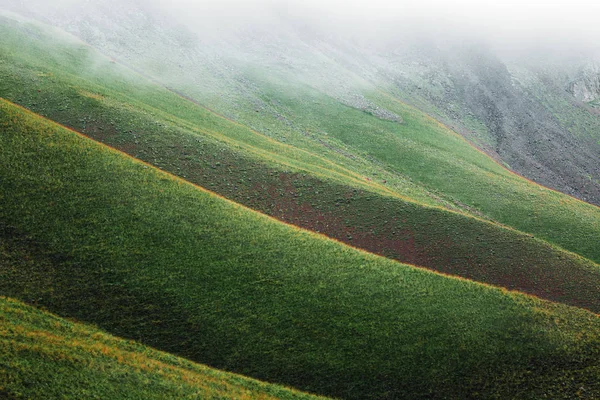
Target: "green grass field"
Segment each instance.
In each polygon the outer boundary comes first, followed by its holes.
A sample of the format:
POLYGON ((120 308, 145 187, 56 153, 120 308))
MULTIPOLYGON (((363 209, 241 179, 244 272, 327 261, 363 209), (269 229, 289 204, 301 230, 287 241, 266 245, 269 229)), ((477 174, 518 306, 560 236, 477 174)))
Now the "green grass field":
POLYGON ((595 397, 599 396, 600 324, 597 314, 418 269, 344 246, 319 235, 288 226, 212 194, 2 101, 0 105, 0 171, 0 220, 2 224, 0 292, 61 315, 94 324, 111 333, 215 367, 325 395, 346 398, 552 398, 595 397))
MULTIPOLYGON (((344 157, 327 147, 289 136, 290 145, 280 143, 218 116, 113 63, 72 38, 67 39, 36 25, 22 24, 7 19, 2 28, 0 67, 0 95, 152 164, 240 203, 293 224, 326 234, 341 241, 391 258, 581 307, 600 312, 600 267, 589 261, 523 233, 504 228, 495 222, 475 204, 466 204, 445 193, 459 189, 483 197, 499 189, 487 202, 494 214, 528 212, 531 218, 518 221, 529 233, 532 226, 557 224, 556 231, 563 231, 562 242, 577 242, 569 249, 590 255, 596 251, 598 218, 597 208, 533 185, 509 173, 469 146, 459 137, 417 111, 398 104, 380 94, 373 100, 382 101, 405 117, 405 125, 385 122, 343 105, 307 87, 295 87, 296 97, 283 99, 280 91, 266 92, 295 112, 300 122, 315 130, 322 128, 344 141, 346 132, 361 132, 354 137, 361 139, 345 152, 369 144, 387 151, 388 165, 383 169, 380 162, 370 164, 357 152, 351 157, 344 157), (419 173, 419 183, 402 175, 411 168, 419 173), (456 179, 450 177, 447 171, 455 171, 456 179), (402 142, 403 152, 394 147, 402 142), (346 123, 337 128, 336 121, 346 123), (24 42, 23 50, 15 51, 24 42)), ((377 148, 366 149, 377 155, 377 148)))
POLYGON ((0 297, 0 398, 15 399, 220 399, 317 399, 317 397, 208 368, 168 354, 154 350, 134 342, 116 338, 89 326, 66 320, 11 299, 0 297))
POLYGON ((432 193, 441 193, 443 198, 466 205, 470 209, 500 223, 531 234, 588 258, 596 263, 600 261, 600 208, 574 199, 561 193, 544 188, 507 170, 470 145, 461 137, 430 117, 382 92, 372 92, 369 96, 374 102, 402 116, 405 122, 401 124, 381 120, 346 106, 324 94, 307 87, 296 87, 290 91, 282 90, 283 83, 271 83, 263 77, 266 95, 290 109, 296 123, 316 131, 322 131, 360 153, 368 154, 391 171, 401 174, 432 193))

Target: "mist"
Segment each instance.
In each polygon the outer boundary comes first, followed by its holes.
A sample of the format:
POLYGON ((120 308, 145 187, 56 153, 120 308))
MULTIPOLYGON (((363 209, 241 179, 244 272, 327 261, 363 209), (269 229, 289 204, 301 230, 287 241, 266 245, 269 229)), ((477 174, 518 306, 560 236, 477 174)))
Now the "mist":
POLYGON ((330 35, 337 35, 347 38, 369 40, 392 41, 401 36, 412 40, 422 39, 459 42, 466 40, 484 43, 502 51, 523 52, 537 47, 551 51, 574 50, 597 53, 600 40, 600 26, 597 22, 597 17, 600 13, 600 3, 588 0, 517 1, 513 0, 498 2, 467 0, 425 0, 421 1, 359 0, 298 1, 294 0, 260 0, 254 1, 226 0, 217 2, 198 0, 175 0, 171 1, 153 0, 155 6, 175 17, 197 31, 206 35, 215 30, 222 32, 259 27, 270 28, 278 24, 304 24, 330 35))
POLYGON ((19 9, 26 8, 41 15, 47 12, 58 13, 62 10, 81 10, 85 7, 130 4, 149 10, 157 16, 171 18, 185 26, 205 41, 236 38, 249 32, 262 32, 264 38, 276 38, 291 27, 303 30, 305 34, 351 41, 364 47, 389 48, 404 43, 433 42, 437 44, 484 44, 499 54, 523 56, 536 51, 558 57, 571 57, 576 54, 597 57, 600 53, 600 24, 596 23, 600 11, 600 3, 590 0, 530 0, 526 1, 426 0, 417 1, 399 0, 232 0, 209 1, 205 0, 133 0, 122 2, 111 0, 32 0, 25 2, 18 0, 0 0, 0 6, 6 5, 19 9))

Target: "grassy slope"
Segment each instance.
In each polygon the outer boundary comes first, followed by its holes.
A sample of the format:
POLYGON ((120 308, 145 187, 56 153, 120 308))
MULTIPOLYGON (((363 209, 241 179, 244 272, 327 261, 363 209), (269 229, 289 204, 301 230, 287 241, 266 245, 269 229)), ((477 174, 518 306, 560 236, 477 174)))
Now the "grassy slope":
POLYGON ((599 395, 600 318, 591 313, 420 270, 346 247, 323 237, 287 226, 206 192, 2 101, 1 103, 0 218, 2 224, 0 293, 45 307, 62 315, 94 323, 111 332, 221 368, 323 394, 352 398, 448 398, 539 397, 571 398, 581 391, 590 398, 599 395))
MULTIPOLYGON (((304 170, 343 183, 390 195, 395 194, 381 184, 366 181, 361 173, 351 170, 328 159, 299 148, 283 144, 183 99, 178 95, 158 86, 140 75, 112 62, 75 38, 58 36, 62 32, 40 27, 36 24, 20 24, 2 15, 2 59, 4 79, 2 90, 4 96, 20 104, 37 109, 40 113, 57 120, 68 116, 75 127, 94 125, 94 119, 83 116, 75 121, 71 116, 72 108, 80 106, 70 100, 73 90, 83 87, 92 92, 78 93, 84 97, 88 96, 87 107, 93 107, 94 100, 102 99, 97 94, 106 95, 126 103, 128 108, 138 110, 157 119, 158 125, 165 120, 189 128, 194 128, 203 134, 268 162, 284 165, 289 168, 304 170), (22 91, 23 84, 32 89, 34 84, 38 92, 22 91), (54 101, 48 98, 49 94, 58 98, 54 101), (23 67, 29 74, 21 76, 23 67), (29 46, 22 46, 25 40, 29 46)), ((418 198, 432 200, 423 189, 409 182, 399 182, 401 189, 418 198)))
POLYGON ((493 220, 539 237, 600 263, 600 208, 574 199, 561 193, 543 188, 503 168, 486 155, 476 150, 458 135, 419 111, 398 101, 384 92, 372 92, 370 97, 374 102, 402 116, 406 123, 398 124, 381 120, 341 104, 324 94, 307 87, 298 86, 291 90, 282 90, 285 84, 274 79, 272 75, 267 78, 260 76, 256 77, 265 89, 265 96, 284 105, 296 118, 295 122, 306 129, 324 132, 359 152, 368 154, 391 170, 397 171, 418 184, 435 193, 441 193, 449 200, 454 199, 482 213, 493 220))
MULTIPOLYGON (((40 44, 16 29, 5 28, 5 54, 11 49, 11 41, 31 41, 26 51, 0 58, 0 92, 5 96, 43 114, 144 160, 242 203, 283 220, 330 236, 373 252, 407 262, 537 295, 600 312, 600 300, 597 295, 600 284, 600 270, 590 262, 558 250, 525 235, 474 219, 404 201, 379 185, 322 169, 329 164, 321 159, 319 169, 303 158, 297 159, 277 148, 277 143, 264 138, 251 147, 231 141, 219 131, 239 137, 260 136, 244 128, 215 117, 206 111, 124 71, 80 45, 66 45, 50 41, 43 35, 40 44), (156 103, 163 101, 166 109, 184 108, 195 119, 200 128, 142 103, 142 99, 156 103), (274 147, 278 157, 261 149, 265 141, 274 147), (85 68, 91 61, 98 66, 94 74, 85 68), (210 127, 225 123, 230 125, 219 128, 210 127), (84 76, 79 78, 64 71, 84 76)), ((391 187, 416 199, 434 205, 450 204, 413 185, 408 185, 391 187)), ((444 137, 431 128, 425 131, 431 147, 442 147, 444 137)), ((480 154, 465 153, 470 162, 485 165, 487 159, 480 154)), ((462 140, 455 136, 454 140, 460 147, 462 140)))
POLYGON ((0 297, 0 397, 11 399, 73 399, 92 398, 115 399, 277 399, 318 399, 315 397, 228 373, 217 371, 162 352, 157 351, 131 341, 119 339, 102 332, 95 328, 78 323, 71 322, 11 299, 0 297))

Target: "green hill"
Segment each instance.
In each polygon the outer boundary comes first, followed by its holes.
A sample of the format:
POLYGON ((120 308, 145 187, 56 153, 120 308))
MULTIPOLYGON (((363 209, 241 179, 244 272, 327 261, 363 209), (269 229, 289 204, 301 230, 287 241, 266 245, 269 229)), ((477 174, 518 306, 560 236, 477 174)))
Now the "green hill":
POLYGON ((266 93, 286 105, 299 123, 316 131, 324 129, 341 140, 361 140, 340 152, 339 142, 325 142, 327 146, 290 132, 286 145, 211 112, 114 63, 73 38, 34 24, 17 22, 6 16, 1 29, 0 95, 160 168, 243 204, 293 224, 322 233, 349 244, 391 258, 577 306, 599 312, 600 268, 593 262, 561 249, 557 245, 596 261, 600 214, 597 208, 530 183, 505 170, 456 135, 418 111, 378 94, 374 98, 405 117, 402 125, 386 122, 344 105, 307 87, 294 88, 295 98, 274 89, 266 93), (524 233, 509 229, 495 221, 519 227, 524 233), (387 164, 368 160, 373 154, 387 164), (551 244, 530 236, 538 233, 551 244), (485 204, 475 204, 473 198, 485 199, 485 204))
POLYGON ((319 398, 274 385, 270 385, 240 376, 222 372, 128 341, 113 337, 92 327, 66 320, 11 299, 0 297, 0 399, 134 399, 315 399, 319 398))
POLYGON ((95 324, 106 331, 219 368, 321 394, 347 398, 593 398, 599 396, 600 319, 589 312, 414 268, 344 246, 324 237, 289 226, 235 204, 99 144, 2 100, 0 104, 0 171, 0 219, 2 223, 0 292, 67 317, 95 324))

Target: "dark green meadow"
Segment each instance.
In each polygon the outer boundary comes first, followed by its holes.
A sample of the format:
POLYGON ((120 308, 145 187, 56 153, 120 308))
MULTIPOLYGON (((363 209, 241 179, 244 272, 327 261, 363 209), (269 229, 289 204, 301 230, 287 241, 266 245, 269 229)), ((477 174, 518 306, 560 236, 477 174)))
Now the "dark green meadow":
MULTIPOLYGON (((39 26, 7 20, 1 28, 0 95, 44 116, 235 201, 289 223, 318 232, 365 250, 405 262, 535 295, 599 312, 600 268, 595 263, 532 236, 531 232, 561 232, 560 243, 572 243, 566 248, 594 259, 598 241, 598 209, 526 182, 498 166, 486 156, 474 150, 464 140, 417 111, 395 103, 380 94, 378 99, 404 116, 404 125, 386 122, 340 104, 326 96, 305 87, 294 88, 295 97, 286 98, 276 89, 265 92, 297 114, 297 120, 314 130, 325 129, 340 140, 363 140, 350 145, 376 155, 388 166, 381 171, 380 162, 364 164, 358 150, 352 158, 343 157, 326 147, 306 144, 306 138, 284 144, 221 117, 156 85, 143 77, 114 63, 81 43, 57 38, 39 26), (495 220, 503 222, 513 210, 517 217, 527 210, 529 217, 517 220, 524 232, 507 229, 489 217, 493 211, 495 220), (464 191, 487 199, 490 213, 451 191, 464 191), (22 51, 16 51, 20 43, 28 43, 22 51), (414 174, 409 180, 402 173, 414 174)), ((263 117, 252 109, 247 112, 255 118, 263 117)))
POLYGON ((575 398, 593 398, 599 396, 600 319, 590 312, 459 279, 446 277, 356 250, 313 233, 289 226, 223 199, 3 101, 0 105, 0 171, 1 270, 0 292, 66 317, 91 323, 108 332, 215 367, 315 393, 344 398, 575 398))
POLYGON ((158 399, 315 399, 319 398, 274 385, 270 385, 239 376, 214 370, 165 353, 154 350, 134 342, 116 338, 89 326, 66 320, 11 299, 0 297, 0 398, 5 399, 158 399))

